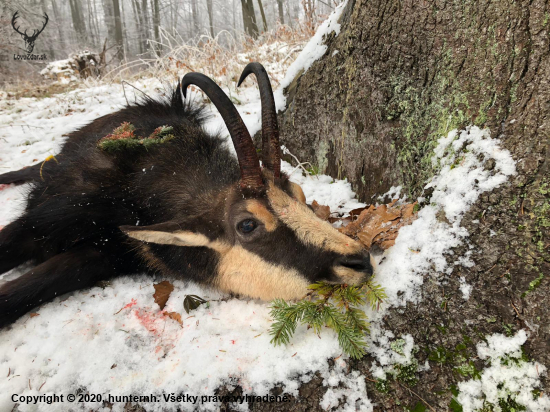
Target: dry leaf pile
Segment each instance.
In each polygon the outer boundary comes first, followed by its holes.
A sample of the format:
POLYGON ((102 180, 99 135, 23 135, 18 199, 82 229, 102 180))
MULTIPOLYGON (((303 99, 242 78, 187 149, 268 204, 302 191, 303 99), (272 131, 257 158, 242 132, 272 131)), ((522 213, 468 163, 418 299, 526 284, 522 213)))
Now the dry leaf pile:
POLYGON ((417 218, 417 211, 415 207, 418 203, 403 204, 397 205, 398 199, 394 199, 390 204, 377 206, 371 205, 363 208, 355 209, 350 212, 350 216, 343 218, 334 218, 330 217, 330 211, 329 207, 320 205, 313 200, 312 207, 316 215, 320 218, 333 223, 340 221, 347 226, 339 228, 340 232, 358 240, 368 249, 375 245, 385 250, 394 245, 396 238, 401 227, 411 224, 417 218))

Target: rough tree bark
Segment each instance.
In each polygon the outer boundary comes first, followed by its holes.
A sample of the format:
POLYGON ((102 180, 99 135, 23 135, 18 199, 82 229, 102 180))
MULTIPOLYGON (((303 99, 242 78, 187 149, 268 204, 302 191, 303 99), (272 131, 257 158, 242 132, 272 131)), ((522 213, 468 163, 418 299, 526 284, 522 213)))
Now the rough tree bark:
POLYGON ((253 0, 241 0, 243 20, 243 25, 246 33, 250 36, 254 38, 254 39, 258 37, 259 33, 256 21, 253 0))
MULTIPOLYGON (((550 366, 550 189, 549 123, 550 119, 550 59, 549 24, 550 6, 548 1, 476 1, 350 0, 339 22, 343 25, 338 36, 333 33, 325 40, 329 50, 306 73, 298 76, 287 89, 287 110, 280 118, 283 142, 300 160, 313 162, 323 172, 339 178, 347 177, 362 200, 369 202, 372 196, 384 193, 393 185, 403 185, 409 195, 415 197, 421 194, 424 182, 432 175, 430 160, 436 140, 452 129, 474 124, 488 129, 515 158, 518 172, 508 184, 483 195, 462 222, 471 235, 475 264, 472 268, 456 267, 447 285, 425 281, 422 305, 409 305, 403 313, 392 312, 386 317, 384 326, 396 335, 411 334, 420 351, 416 355, 421 365, 428 358, 431 370, 415 374, 417 383, 392 381, 388 393, 381 393, 371 380, 369 357, 351 364, 367 378, 368 397, 379 405, 374 410, 396 411, 415 407, 422 399, 437 411, 449 410, 452 386, 466 379, 456 371, 460 357, 476 359, 476 345, 484 335, 522 329, 532 331, 524 348, 529 358, 550 366), (459 290, 460 275, 474 287, 470 300, 464 301, 459 290), (442 362, 436 355, 441 351, 447 355, 442 362)), ((290 410, 319 410, 318 401, 326 389, 318 379, 302 387, 290 410)), ((459 248, 453 252, 459 256, 466 250, 459 248)))

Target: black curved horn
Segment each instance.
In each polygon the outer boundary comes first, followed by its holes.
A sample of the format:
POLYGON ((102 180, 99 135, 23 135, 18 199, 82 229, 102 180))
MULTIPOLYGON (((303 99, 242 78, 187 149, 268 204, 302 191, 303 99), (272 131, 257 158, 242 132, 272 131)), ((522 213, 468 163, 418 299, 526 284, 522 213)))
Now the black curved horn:
POLYGON ((184 97, 186 96, 186 90, 188 86, 192 84, 198 86, 210 99, 221 115, 230 133, 237 155, 241 173, 241 187, 260 188, 263 184, 258 157, 251 137, 240 115, 234 105, 220 87, 210 78, 202 74, 193 72, 187 74, 183 77, 181 85, 184 97))
POLYGON ((265 69, 260 63, 252 62, 247 65, 243 71, 238 82, 238 87, 242 83, 249 74, 254 73, 257 79, 261 98, 262 122, 262 159, 266 168, 272 171, 275 178, 280 178, 281 165, 279 135, 276 107, 272 89, 268 75, 265 69))

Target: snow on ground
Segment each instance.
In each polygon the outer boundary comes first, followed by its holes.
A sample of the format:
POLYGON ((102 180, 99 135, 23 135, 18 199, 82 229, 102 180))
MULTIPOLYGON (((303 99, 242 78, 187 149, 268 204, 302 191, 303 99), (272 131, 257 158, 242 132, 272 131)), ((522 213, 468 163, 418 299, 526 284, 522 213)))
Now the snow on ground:
MULTIPOLYGON (((282 383, 288 392, 295 394, 300 382, 309 379, 315 371, 328 379, 327 386, 332 388, 331 402, 347 393, 348 410, 355 410, 355 400, 350 396, 359 394, 364 386, 364 378, 356 376, 346 377, 346 360, 341 360, 338 372, 330 372, 327 359, 342 356, 335 333, 327 330, 320 339, 302 327, 297 330, 293 343, 286 347, 272 347, 268 330, 271 323, 267 304, 261 301, 226 299, 220 293, 178 281, 165 310, 183 313, 183 327, 159 311, 153 299, 153 283, 162 280, 140 275, 116 279, 104 289, 97 287, 63 296, 35 310, 40 316, 24 316, 11 329, 0 332, 0 370, 6 369, 7 378, 0 381, 0 410, 12 409, 11 394, 32 395, 76 392, 81 387, 91 393, 117 395, 182 392, 193 395, 214 395, 214 390, 224 384, 241 385, 247 393, 265 395, 275 384, 282 383), (183 298, 189 294, 196 294, 212 301, 208 307, 202 306, 189 317, 183 312, 183 298)), ((0 114, 1 171, 9 171, 43 161, 46 157, 59 151, 65 135, 98 117, 120 109, 126 102, 121 86, 111 85, 78 90, 52 98, 3 101, 0 114)), ((362 205, 357 201, 349 183, 324 176, 306 177, 295 171, 291 178, 300 183, 309 199, 325 203, 341 213, 362 205)), ((25 204, 25 194, 30 185, 16 187, 12 185, 0 191, 0 225, 6 225, 21 213, 25 204)), ((252 134, 259 129, 260 110, 258 90, 252 85, 239 91, 239 110, 252 134)), ((142 80, 137 87, 152 94, 163 94, 164 86, 155 80, 142 80)), ((213 116, 205 128, 213 132, 226 127, 213 108, 213 116)), ((40 403, 35 405, 20 405, 20 411, 51 410, 47 404, 40 403)), ((27 266, 0 276, 0 283, 25 272, 27 266)), ((197 405, 203 409, 217 410, 219 402, 203 402, 199 398, 197 405)), ((90 402, 77 405, 82 409, 100 408, 101 404, 90 402)), ((153 411, 168 405, 164 403, 142 404, 153 411)), ((135 98, 132 90, 127 88, 126 93, 130 103, 135 98)), ((359 405, 370 405, 363 392, 359 405)), ((291 173, 294 168, 285 162, 282 169, 291 173)), ((113 410, 123 410, 120 402, 113 410)), ((185 406, 174 402, 170 407, 185 406)))
POLYGON ((526 341, 528 336, 525 330, 521 330, 511 337, 507 337, 501 334, 495 334, 487 337, 487 343, 481 343, 477 345, 477 352, 480 358, 486 361, 490 365, 482 371, 480 379, 473 379, 459 383, 457 400, 462 406, 464 412, 472 412, 482 409, 489 403, 495 406, 495 411, 500 410, 499 403, 500 398, 505 400, 509 397, 525 407, 527 411, 541 412, 550 411, 550 398, 542 392, 540 376, 546 372, 546 367, 537 362, 528 362, 522 359, 521 347, 526 341), (535 396, 537 389, 540 395, 535 396))
MULTIPOLYGON (((374 410, 365 390, 365 378, 355 373, 348 373, 347 357, 343 356, 333 331, 324 328, 319 337, 300 326, 288 346, 272 347, 268 331, 271 323, 268 305, 262 301, 229 299, 217 292, 192 284, 177 282, 164 311, 160 313, 153 299, 153 284, 161 279, 137 275, 115 279, 110 285, 67 294, 37 309, 38 316, 24 315, 11 329, 0 331, 0 372, 8 376, 0 381, 0 410, 12 410, 11 395, 69 394, 85 389, 89 394, 116 395, 169 393, 208 396, 222 385, 240 385, 246 394, 265 395, 274 385, 283 385, 286 392, 296 394, 300 383, 308 381, 316 371, 320 373, 327 389, 320 406, 327 409, 340 405, 341 410, 374 410), (212 300, 187 316, 183 311, 183 299, 190 293, 212 300), (182 314, 183 326, 164 314, 172 311, 182 314), (328 358, 336 358, 334 367, 329 369, 328 358)), ((394 247, 384 252, 375 280, 385 287, 388 298, 384 311, 391 307, 401 307, 408 301, 421 302, 420 288, 425 275, 430 273, 441 279, 450 274, 454 264, 468 264, 468 258, 447 263, 453 248, 467 241, 468 232, 460 226, 461 219, 480 194, 504 183, 515 171, 514 160, 486 131, 472 127, 462 132, 454 131, 441 139, 434 155, 434 166, 439 171, 428 185, 433 191, 429 204, 421 209, 417 221, 401 230, 394 247), (490 171, 483 168, 488 159, 495 159, 495 167, 490 171), (447 219, 437 218, 443 212, 447 219)), ((118 110, 127 102, 121 86, 112 84, 77 90, 50 98, 0 101, 0 173, 40 162, 59 151, 66 134, 102 115, 118 110)), ((372 366, 373 376, 382 379, 397 366, 414 362, 415 345, 411 335, 397 337, 380 326, 383 313, 367 310, 371 323, 369 351, 375 360, 372 366)), ((307 198, 330 206, 333 212, 344 213, 363 205, 357 201, 349 183, 324 176, 306 176, 285 162, 282 169, 292 174, 291 179, 302 186, 307 198)), ((285 106, 282 90, 301 69, 306 69, 327 50, 322 41, 323 35, 340 29, 337 21, 343 9, 340 5, 306 47, 276 91, 277 107, 285 106)), ((240 102, 238 109, 252 134, 260 129, 259 93, 249 81, 247 87, 231 91, 240 102)), ((23 210, 25 188, 11 186, 0 189, 0 227, 12 221, 23 210)), ((538 384, 531 365, 543 373, 542 365, 530 364, 515 374, 532 380, 519 386, 519 399, 524 399, 526 391, 538 384)), ((489 397, 493 393, 466 381, 463 398, 475 402, 483 395, 489 397)), ((156 80, 142 79, 135 86, 152 95, 164 92, 164 86, 156 80)), ((149 411, 190 406, 183 401, 178 403, 142 403, 149 411)), ((194 406, 207 410, 218 410, 219 402, 198 397, 194 406)), ((225 130, 221 118, 212 110, 214 116, 205 127, 210 131, 225 130)), ((101 403, 85 402, 71 405, 77 410, 101 410, 101 403)), ((46 403, 19 406, 20 411, 53 410, 46 403)), ((0 282, 13 278, 26 269, 20 268, 0 277, 0 282)), ((480 347, 480 356, 489 356, 496 344, 489 343, 486 350, 480 347)), ((126 96, 131 103, 134 99, 134 89, 126 89, 126 96)), ((400 196, 401 187, 391 188, 389 196, 400 196)), ((523 335, 518 335, 512 346, 524 344, 523 335)), ((113 411, 121 411, 124 403, 114 403, 113 411)), ((470 291, 464 283, 462 287, 466 299, 470 291)), ((487 376, 505 376, 490 370, 487 376)), ((244 411, 247 404, 232 404, 244 411)), ((55 410, 66 410, 66 404, 55 410)), ((492 362, 490 368, 499 366, 492 362)))

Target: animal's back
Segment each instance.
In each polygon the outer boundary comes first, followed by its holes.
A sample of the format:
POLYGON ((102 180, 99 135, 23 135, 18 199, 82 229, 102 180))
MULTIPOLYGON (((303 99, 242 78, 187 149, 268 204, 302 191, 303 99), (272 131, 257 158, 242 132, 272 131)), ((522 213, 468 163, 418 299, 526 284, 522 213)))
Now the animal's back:
POLYGON ((179 89, 175 89, 170 97, 158 101, 147 99, 138 104, 105 116, 70 134, 58 158, 59 163, 49 162, 43 172, 43 181, 39 180, 30 192, 27 212, 20 220, 22 227, 34 236, 35 261, 39 263, 80 244, 91 243, 116 260, 120 260, 121 250, 129 249, 117 270, 128 272, 140 269, 126 237, 118 228, 122 225, 147 225, 155 222, 174 219, 181 215, 195 214, 200 210, 206 191, 237 181, 239 177, 237 163, 218 136, 212 136, 204 132, 203 127, 205 116, 202 108, 183 103, 179 89), (112 152, 103 151, 96 145, 100 139, 110 134, 125 121, 135 126, 135 136, 148 136, 160 126, 172 126, 174 139, 146 149, 130 149, 112 152), (165 208, 165 204, 173 204, 177 198, 178 209, 165 208))

